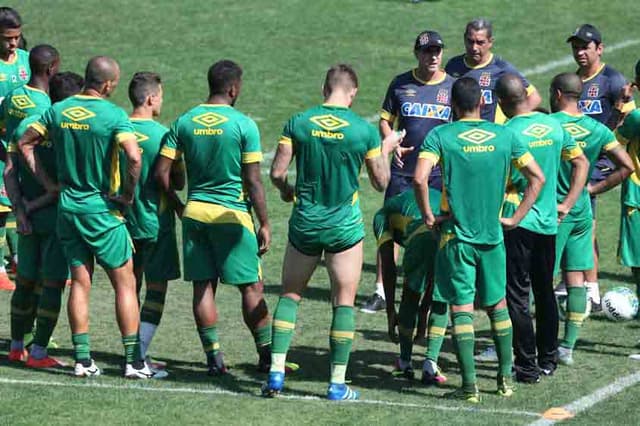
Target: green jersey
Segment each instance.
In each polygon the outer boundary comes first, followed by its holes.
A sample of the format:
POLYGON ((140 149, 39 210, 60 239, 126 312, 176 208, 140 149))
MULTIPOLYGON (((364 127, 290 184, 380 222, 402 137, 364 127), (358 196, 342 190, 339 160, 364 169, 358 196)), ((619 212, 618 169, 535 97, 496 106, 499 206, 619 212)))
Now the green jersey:
MULTIPOLYGON (((596 163, 601 153, 614 149, 619 145, 612 131, 603 124, 584 114, 574 115, 563 112, 557 112, 550 116, 560 122, 566 131, 573 136, 584 153, 590 164, 587 176, 592 176, 596 163)), ((563 221, 574 222, 592 218, 591 204, 589 195, 585 187, 569 214, 563 221)), ((573 170, 570 164, 562 163, 559 174, 557 196, 558 202, 562 202, 568 194, 573 170)))
POLYGON ((495 245, 504 241, 500 218, 505 189, 512 164, 518 168, 526 166, 533 158, 526 147, 513 131, 501 125, 482 120, 464 119, 453 123, 438 126, 427 136, 421 148, 420 157, 430 159, 435 165, 439 160, 442 166, 443 184, 443 200, 442 211, 452 213, 453 219, 450 228, 455 237, 465 242, 475 244, 495 245))
POLYGON ((160 155, 173 159, 177 159, 183 156, 187 173, 188 201, 197 201, 219 205, 230 209, 249 212, 250 206, 243 190, 242 173, 242 164, 260 162, 262 158, 259 130, 254 121, 229 105, 211 104, 202 104, 193 108, 179 117, 172 125, 165 138, 160 155))
POLYGON ((106 212, 116 210, 120 207, 110 200, 108 196, 117 194, 120 188, 119 153, 121 141, 133 137, 134 130, 128 116, 121 108, 102 98, 83 95, 75 95, 55 104, 43 113, 40 119, 29 126, 53 143, 57 166, 57 175, 61 188, 59 207, 61 211, 84 214, 106 212))
POLYGON ((622 144, 626 145, 627 151, 633 162, 634 166, 634 172, 622 183, 622 196, 621 201, 626 206, 634 208, 640 207, 640 109, 635 109, 627 115, 622 126, 617 129, 616 134, 617 138, 622 144))
POLYGON ((0 59, 0 103, 11 90, 26 84, 29 80, 31 74, 29 64, 29 53, 26 51, 18 48, 14 57, 10 62, 6 62, 0 59))
POLYGON ((363 222, 358 200, 359 176, 365 158, 372 158, 380 155, 380 139, 377 131, 367 122, 347 107, 328 105, 326 104, 314 107, 304 112, 294 115, 285 126, 279 143, 292 145, 296 158, 296 177, 294 206, 290 221, 296 223, 298 229, 328 229, 340 226, 350 226, 363 222))
MULTIPOLYGON (((536 233, 546 235, 555 235, 558 229, 557 202, 557 195, 558 175, 562 162, 567 162, 583 153, 570 134, 564 131, 560 124, 548 115, 535 112, 514 117, 505 124, 518 136, 531 153, 543 172, 546 182, 542 188, 534 204, 518 226, 536 233)), ((526 179, 517 169, 513 169, 511 175, 511 182, 508 186, 503 214, 504 218, 512 216, 523 198, 526 185, 526 179)), ((566 165, 571 171, 571 164, 566 165)))
MULTIPOLYGON (((13 133, 8 149, 9 154, 14 154, 13 158, 17 160, 14 164, 17 170, 17 175, 22 196, 28 201, 32 201, 46 194, 45 189, 30 171, 24 161, 24 159, 19 153, 17 143, 32 123, 36 122, 40 117, 37 115, 32 115, 21 121, 13 133)), ((51 233, 55 231, 57 212, 57 205, 54 203, 49 206, 38 210, 30 214, 30 219, 35 231, 51 233)), ((56 175, 56 160, 51 142, 47 140, 34 148, 39 161, 47 175, 55 179, 56 175)))

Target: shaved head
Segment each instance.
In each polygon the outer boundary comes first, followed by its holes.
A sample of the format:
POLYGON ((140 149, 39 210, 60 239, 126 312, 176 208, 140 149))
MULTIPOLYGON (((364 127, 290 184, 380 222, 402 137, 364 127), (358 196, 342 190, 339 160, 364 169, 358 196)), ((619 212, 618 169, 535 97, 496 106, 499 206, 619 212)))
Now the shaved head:
POLYGON ((527 95, 522 79, 518 76, 513 74, 506 74, 499 79, 496 85, 496 92, 499 99, 502 102, 513 105, 517 105, 526 101, 527 95))
POLYGON ((583 85, 581 78, 575 73, 571 73, 567 72, 556 75, 553 79, 551 83, 551 91, 560 91, 563 95, 567 97, 571 97, 575 99, 579 99, 582 93, 583 85))
POLYGON ((108 82, 118 81, 120 74, 119 64, 112 58, 104 56, 97 56, 90 59, 87 65, 85 73, 85 87, 93 89, 100 90, 103 85, 108 82))
POLYGON ((38 75, 46 74, 49 70, 53 70, 52 74, 55 74, 56 70, 52 68, 59 62, 59 53, 55 48, 49 45, 44 44, 33 47, 29 54, 29 64, 31 69, 34 74, 40 74, 38 75))

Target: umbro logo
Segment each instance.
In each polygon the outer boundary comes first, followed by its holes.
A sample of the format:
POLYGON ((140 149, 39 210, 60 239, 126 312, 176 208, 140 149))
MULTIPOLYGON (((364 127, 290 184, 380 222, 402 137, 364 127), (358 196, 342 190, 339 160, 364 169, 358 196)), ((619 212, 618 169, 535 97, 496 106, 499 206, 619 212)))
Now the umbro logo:
POLYGON ((592 133, 588 130, 577 124, 573 123, 565 123, 567 124, 563 124, 563 127, 575 140, 582 139, 592 133))
POLYGON ((533 137, 537 139, 541 139, 548 134, 553 131, 553 128, 544 124, 534 123, 521 132, 524 135, 533 137))
POLYGON ((462 133, 458 135, 458 138, 462 139, 469 142, 476 144, 482 144, 494 138, 496 134, 491 132, 480 129, 474 129, 462 133))
POLYGON ((331 114, 327 114, 325 115, 315 116, 309 119, 311 122, 319 126, 323 129, 330 132, 346 127, 350 125, 350 123, 335 116, 331 114))
POLYGON ((92 112, 85 108, 80 106, 77 106, 66 109, 62 111, 62 115, 74 121, 82 121, 90 118, 95 117, 95 113, 92 112))
POLYGON ((211 112, 206 112, 208 113, 201 114, 193 118, 192 121, 208 128, 212 127, 217 126, 228 121, 228 118, 220 114, 215 113, 211 112))
POLYGON ((12 97, 11 96, 11 101, 14 107, 15 107, 22 110, 23 109, 31 108, 35 107, 35 105, 31 99, 26 95, 16 95, 12 97))
POLYGON ((136 132, 138 131, 134 132, 135 135, 138 143, 140 143, 149 140, 149 137, 146 135, 140 132, 136 132))

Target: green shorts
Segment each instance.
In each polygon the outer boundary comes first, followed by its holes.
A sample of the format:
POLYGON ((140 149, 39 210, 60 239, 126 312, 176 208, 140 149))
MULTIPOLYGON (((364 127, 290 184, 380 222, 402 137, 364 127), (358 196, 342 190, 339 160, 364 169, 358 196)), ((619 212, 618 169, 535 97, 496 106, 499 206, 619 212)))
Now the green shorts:
POLYGON ((142 265, 146 282, 164 282, 180 278, 180 269, 179 258, 175 228, 171 229, 161 230, 156 241, 146 240, 134 240, 135 251, 133 257, 134 267, 142 265))
POLYGON ((113 269, 123 266, 132 256, 132 241, 121 215, 109 212, 85 214, 79 214, 63 211, 58 211, 57 232, 69 266, 74 267, 91 263, 93 256, 102 267, 109 269, 113 269))
POLYGON ((261 278, 261 271, 257 239, 254 231, 239 223, 206 223, 184 216, 182 221, 183 243, 184 279, 188 281, 215 281, 219 279, 222 283, 236 285, 257 283, 261 278))
POLYGON ((423 293, 429 280, 433 278, 434 274, 435 260, 438 244, 437 235, 429 231, 414 235, 408 242, 405 248, 402 265, 407 286, 413 291, 417 293, 423 293))
POLYGON ((439 250, 436 255, 435 270, 435 283, 433 300, 454 305, 474 304, 476 290, 478 294, 478 302, 482 307, 495 305, 506 296, 506 255, 504 242, 494 245, 483 245, 464 242, 455 237, 446 241, 452 234, 443 234, 439 250))
POLYGON ((27 235, 18 234, 18 254, 19 262, 17 268, 17 274, 21 277, 33 281, 42 279, 50 281, 64 281, 69 278, 69 272, 66 259, 60 242, 56 235, 51 233, 35 233, 27 235))
POLYGON ((290 220, 288 237, 289 241, 296 250, 308 256, 319 256, 324 252, 335 253, 339 253, 349 249, 357 244, 364 239, 364 225, 362 221, 354 225, 343 227, 335 227, 327 229, 312 229, 306 228, 303 230, 298 228, 290 220))
POLYGON ((621 263, 625 266, 634 268, 640 266, 640 209, 622 205, 618 251, 618 257, 621 263))
POLYGON ((592 235, 592 217, 584 220, 573 222, 561 222, 558 228, 558 232, 556 238, 556 250, 555 273, 557 274, 560 269, 567 271, 586 271, 592 269, 594 265, 592 235))

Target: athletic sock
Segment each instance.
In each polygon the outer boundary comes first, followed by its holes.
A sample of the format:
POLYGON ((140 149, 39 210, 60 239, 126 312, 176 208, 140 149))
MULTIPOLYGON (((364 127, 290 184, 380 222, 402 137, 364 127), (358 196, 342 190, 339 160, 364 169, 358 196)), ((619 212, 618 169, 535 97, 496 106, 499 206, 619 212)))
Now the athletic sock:
POLYGON ((29 355, 31 357, 38 360, 43 359, 47 356, 47 348, 34 343, 31 347, 29 355))
POLYGON ((252 333, 258 354, 261 355, 266 352, 270 352, 272 341, 272 324, 270 320, 266 324, 253 330, 252 329, 252 333))
POLYGON ((376 285, 376 289, 375 293, 381 297, 382 299, 386 300, 383 283, 381 282, 377 282, 376 285))
POLYGON ((474 316, 472 312, 453 312, 453 334, 457 349, 457 356, 462 376, 462 386, 464 390, 470 391, 474 391, 476 382, 474 355, 474 335, 473 318, 474 316))
POLYGON ((215 365, 215 357, 218 353, 220 351, 220 347, 217 333, 217 329, 216 325, 205 327, 199 327, 198 331, 201 343, 202 343, 203 349, 206 355, 208 365, 215 365))
POLYGON ((13 293, 11 299, 11 311, 10 315, 11 319, 11 339, 18 341, 23 341, 25 332, 26 325, 32 316, 33 305, 31 305, 32 299, 32 291, 28 289, 17 280, 16 284, 16 288, 13 293))
POLYGON ((355 332, 355 321, 354 308, 351 306, 336 306, 333 310, 333 316, 330 334, 331 383, 344 384, 346 372, 355 332))
POLYGON ((76 362, 88 361, 91 359, 90 352, 90 348, 89 333, 80 333, 78 334, 72 334, 72 343, 74 347, 74 358, 76 362))
POLYGON ((299 303, 288 297, 280 297, 274 314, 273 321, 271 366, 270 371, 284 373, 286 357, 295 329, 297 311, 299 303))
POLYGON ((565 330, 564 337, 559 345, 568 349, 573 349, 578 338, 579 332, 585 317, 587 300, 587 289, 584 287, 568 287, 567 308, 567 317, 565 323, 565 330))
POLYGON ((148 348, 154 336, 157 329, 157 325, 145 321, 141 321, 140 324, 139 334, 140 338, 140 348, 141 358, 145 359, 147 352, 148 348))
POLYGON ((425 357, 437 363, 445 335, 448 322, 448 305, 445 303, 433 301, 430 310, 428 324, 428 331, 426 345, 425 357))
POLYGON ((513 330, 512 325, 507 308, 493 310, 489 315, 491 324, 493 338, 499 363, 498 376, 508 378, 511 374, 513 353, 512 348, 513 330))
POLYGON ((53 333, 55 327, 57 323, 61 307, 62 288, 44 286, 42 291, 37 312, 36 325, 36 330, 33 342, 41 347, 46 348, 53 333))
POLYGON ((398 321, 400 352, 400 359, 406 362, 410 362, 412 357, 413 343, 413 336, 417 318, 417 313, 419 306, 419 300, 410 300, 406 297, 402 297, 399 310, 398 321))
POLYGON ((601 301, 598 282, 585 282, 585 285, 587 289, 588 296, 592 299, 594 303, 599 304, 601 301))
POLYGON ((125 362, 128 364, 133 364, 141 360, 140 351, 140 344, 139 337, 137 333, 129 335, 122 336, 122 341, 124 348, 125 362))
POLYGON ((141 356, 144 360, 148 349, 154 336, 163 314, 166 292, 147 288, 144 302, 141 309, 140 320, 140 329, 139 333, 140 337, 140 348, 141 356))
POLYGON ((43 290, 43 285, 40 281, 36 283, 32 293, 31 294, 31 304, 32 308, 31 312, 28 317, 25 318, 24 329, 24 334, 26 335, 34 333, 34 326, 36 319, 37 310, 39 306, 40 300, 43 290))

